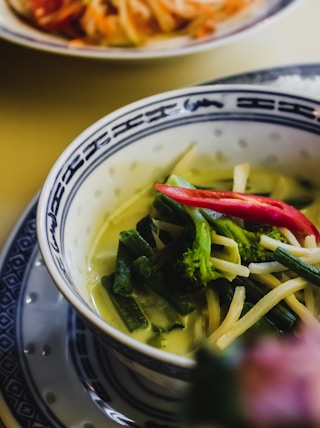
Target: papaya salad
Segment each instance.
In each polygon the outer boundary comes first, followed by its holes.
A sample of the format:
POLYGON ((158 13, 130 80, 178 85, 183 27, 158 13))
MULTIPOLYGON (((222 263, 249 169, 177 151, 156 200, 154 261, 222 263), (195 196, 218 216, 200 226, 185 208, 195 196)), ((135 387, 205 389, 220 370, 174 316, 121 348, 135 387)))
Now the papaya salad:
POLYGON ((319 329, 320 301, 320 192, 308 181, 269 170, 255 169, 245 163, 226 171, 189 172, 177 174, 175 170, 162 182, 144 190, 108 219, 95 244, 92 253, 90 270, 95 273, 95 279, 88 287, 94 306, 103 318, 121 330, 146 343, 177 354, 192 355, 206 341, 221 349, 227 349, 238 337, 249 338, 268 332, 279 337, 296 331, 298 324, 307 323, 319 329))
POLYGON ((32 24, 45 31, 62 34, 68 37, 72 46, 83 45, 114 46, 128 47, 128 46, 143 46, 152 39, 171 37, 177 35, 186 35, 191 38, 202 38, 215 32, 218 25, 235 16, 255 3, 260 0, 8 0, 12 7, 26 18, 32 24))

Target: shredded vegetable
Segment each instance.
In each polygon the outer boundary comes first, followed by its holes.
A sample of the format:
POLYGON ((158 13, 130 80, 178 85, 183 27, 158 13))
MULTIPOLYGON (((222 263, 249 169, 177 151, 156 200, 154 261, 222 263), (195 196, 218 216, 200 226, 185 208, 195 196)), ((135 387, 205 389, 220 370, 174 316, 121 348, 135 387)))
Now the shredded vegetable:
POLYGON ((124 0, 31 0, 27 18, 40 28, 52 32, 60 32, 70 37, 72 45, 92 44, 110 46, 142 46, 152 38, 165 37, 180 34, 184 34, 193 38, 202 38, 215 32, 218 25, 239 13, 244 9, 257 2, 257 0, 124 0))

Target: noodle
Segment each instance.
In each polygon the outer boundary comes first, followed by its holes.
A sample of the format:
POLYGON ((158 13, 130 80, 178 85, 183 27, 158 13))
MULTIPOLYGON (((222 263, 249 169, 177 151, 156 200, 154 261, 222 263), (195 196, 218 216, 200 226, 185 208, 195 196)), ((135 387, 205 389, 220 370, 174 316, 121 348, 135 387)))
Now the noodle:
POLYGON ((304 296, 305 304, 306 308, 311 312, 309 313, 315 314, 315 306, 313 290, 313 286, 310 284, 305 288, 304 292, 304 296))
POLYGON ((295 246, 300 247, 301 245, 296 237, 289 229, 285 228, 280 228, 280 230, 283 235, 287 240, 289 244, 295 246))
POLYGON ((306 280, 300 278, 296 278, 287 281, 281 284, 276 288, 272 290, 258 301, 255 306, 250 309, 247 313, 231 326, 229 330, 218 338, 216 343, 219 348, 224 349, 232 343, 232 341, 241 335, 258 321, 274 307, 278 303, 283 299, 300 290, 304 289, 308 283, 306 280))
POLYGON ((316 255, 320 255, 320 248, 308 248, 299 246, 291 245, 281 242, 265 235, 261 235, 261 244, 265 247, 273 251, 278 247, 282 247, 286 249, 292 253, 293 254, 299 257, 303 256, 316 255))
POLYGON ((240 264, 234 263, 214 257, 211 257, 211 261, 213 266, 217 269, 221 271, 225 272, 225 277, 227 278, 231 278, 231 280, 238 275, 239 276, 247 277, 251 274, 250 273, 249 269, 245 266, 240 264))
POLYGON ((246 190, 247 183, 250 172, 250 167, 249 163, 241 163, 243 164, 236 165, 234 169, 233 186, 233 191, 236 192, 243 192, 243 194, 246 190))
POLYGON ((221 314, 219 297, 217 293, 211 288, 206 289, 206 296, 208 311, 208 326, 207 330, 209 335, 219 327, 221 314))
MULTIPOLYGON (((284 300, 288 305, 297 315, 301 320, 305 322, 311 324, 315 324, 319 329, 319 323, 305 305, 300 302, 296 297, 297 296, 293 295, 287 296, 284 300)), ((281 283, 275 276, 271 275, 263 275, 259 276, 254 276, 254 278, 272 288, 277 288, 281 283)), ((309 287, 309 283, 306 287, 309 287)))
POLYGON ((287 270, 287 268, 279 263, 280 262, 271 261, 273 262, 269 262, 251 263, 248 265, 249 269, 252 274, 257 274, 261 275, 266 274, 277 272, 281 272, 287 270))
POLYGON ((222 337, 230 331, 232 327, 237 321, 241 315, 245 301, 245 287, 241 286, 236 286, 234 294, 228 312, 223 321, 220 325, 207 339, 212 343, 217 343, 220 337, 222 337))

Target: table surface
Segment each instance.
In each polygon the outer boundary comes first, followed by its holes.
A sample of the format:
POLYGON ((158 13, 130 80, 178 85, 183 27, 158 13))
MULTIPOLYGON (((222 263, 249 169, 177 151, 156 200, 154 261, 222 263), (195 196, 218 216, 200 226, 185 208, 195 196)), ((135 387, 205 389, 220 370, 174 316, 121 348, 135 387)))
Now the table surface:
POLYGON ((58 156, 73 139, 90 124, 111 111, 137 99, 164 91, 196 84, 234 74, 257 69, 312 62, 320 62, 319 29, 320 0, 302 0, 268 25, 246 35, 230 44, 207 51, 183 57, 158 60, 127 62, 76 58, 38 51, 0 40, 0 122, 1 126, 0 187, 0 250, 27 204, 39 190, 50 168, 58 156))

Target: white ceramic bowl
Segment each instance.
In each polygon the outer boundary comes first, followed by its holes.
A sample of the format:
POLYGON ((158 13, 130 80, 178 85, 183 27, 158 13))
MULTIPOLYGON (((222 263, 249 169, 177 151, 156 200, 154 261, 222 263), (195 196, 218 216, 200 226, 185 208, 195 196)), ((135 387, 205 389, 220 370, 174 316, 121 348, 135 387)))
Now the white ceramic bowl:
POLYGON ((107 214, 111 212, 137 190, 153 181, 161 179, 169 171, 173 160, 191 144, 196 144, 198 153, 193 166, 200 168, 225 168, 246 160, 256 166, 267 166, 273 169, 295 174, 320 184, 319 166, 320 162, 320 101, 266 87, 238 85, 193 87, 161 94, 133 103, 106 116, 94 124, 73 141, 61 155, 50 172, 42 189, 38 205, 37 230, 40 249, 47 268, 58 288, 103 344, 111 348, 133 369, 161 385, 170 388, 176 387, 188 380, 194 364, 193 360, 161 351, 137 341, 117 330, 102 319, 90 305, 86 285, 86 277, 89 249, 96 232, 107 214))

